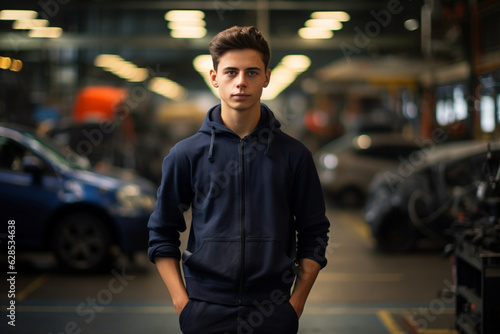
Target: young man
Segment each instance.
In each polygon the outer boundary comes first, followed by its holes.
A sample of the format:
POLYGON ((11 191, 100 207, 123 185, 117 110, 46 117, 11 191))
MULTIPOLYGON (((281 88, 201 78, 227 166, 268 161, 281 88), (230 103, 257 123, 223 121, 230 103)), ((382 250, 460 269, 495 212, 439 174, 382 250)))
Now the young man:
POLYGON ((149 257, 155 264, 170 294, 179 317, 181 331, 186 334, 225 334, 248 333, 290 334, 298 332, 298 321, 319 270, 326 265, 325 251, 328 240, 329 222, 325 215, 324 201, 317 174, 310 152, 300 142, 281 132, 279 123, 269 109, 260 102, 262 91, 269 83, 271 72, 268 68, 270 56, 269 45, 255 27, 234 27, 217 34, 209 44, 214 66, 210 73, 212 85, 219 89, 221 104, 210 109, 202 126, 197 134, 178 143, 164 160, 162 168, 163 175, 154 212, 148 224, 150 230, 149 257), (181 255, 179 249, 179 233, 186 230, 183 212, 192 208, 192 221, 187 248, 181 255), (182 257, 186 287, 181 275, 179 262, 182 257))

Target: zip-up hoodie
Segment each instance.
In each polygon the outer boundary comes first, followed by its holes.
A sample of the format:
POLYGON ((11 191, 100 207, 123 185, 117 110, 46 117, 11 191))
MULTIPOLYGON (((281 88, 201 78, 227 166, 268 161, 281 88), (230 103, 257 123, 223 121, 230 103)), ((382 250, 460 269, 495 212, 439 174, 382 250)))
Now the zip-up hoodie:
POLYGON ((261 103, 261 117, 257 127, 250 135, 241 138, 222 123, 220 104, 210 109, 198 133, 176 144, 164 160, 162 167, 162 179, 154 211, 148 223, 150 234, 148 255, 151 262, 156 257, 172 257, 182 259, 188 297, 221 304, 236 305, 245 305, 264 300, 275 302, 290 297, 290 290, 296 275, 297 259, 308 258, 317 261, 323 268, 326 264, 325 251, 328 239, 329 222, 325 215, 324 199, 311 154, 303 144, 280 130, 281 126, 267 106, 261 103), (192 220, 187 249, 180 253, 179 233, 186 230, 184 212, 190 207, 192 211, 192 220))

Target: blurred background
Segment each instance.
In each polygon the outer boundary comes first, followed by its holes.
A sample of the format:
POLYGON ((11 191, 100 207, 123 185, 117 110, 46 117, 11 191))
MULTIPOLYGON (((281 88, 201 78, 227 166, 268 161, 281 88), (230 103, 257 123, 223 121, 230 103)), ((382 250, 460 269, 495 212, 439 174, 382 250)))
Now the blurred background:
MULTIPOLYGON (((430 328, 471 333, 498 333, 500 318, 498 281, 482 282, 483 264, 459 269, 448 258, 457 258, 457 245, 473 240, 474 255, 486 250, 498 256, 500 233, 496 203, 500 144, 500 0, 350 0, 208 0, 166 1, 62 0, 18 1, 0 4, 0 193, 4 273, 17 272, 17 328, 1 323, 14 333, 48 333, 81 329, 83 333, 123 332, 144 333, 161 330, 177 334, 175 313, 152 265, 143 258, 148 236, 145 225, 152 210, 161 176, 161 161, 176 142, 197 132, 208 109, 220 101, 207 80, 212 61, 208 55, 208 43, 215 34, 232 26, 255 25, 270 41, 272 78, 261 99, 277 114, 286 132, 305 143, 313 153, 327 201, 334 239, 340 245, 330 255, 332 264, 312 294, 313 306, 305 316, 301 333, 420 333, 430 328), (141 327, 114 327, 120 314, 139 310, 141 327), (458 286, 471 286, 475 301, 457 295, 456 273, 463 273, 458 286), (126 293, 115 293, 107 284, 118 275, 126 293), (435 293, 446 288, 445 280, 453 283, 452 297, 435 293), (414 311, 423 305, 433 318, 444 317, 442 322, 414 311), (368 315, 365 328, 352 319, 368 315), (97 294, 100 304, 92 306, 87 299, 97 294), (8 257, 9 245, 15 246, 16 259, 8 257), (29 325, 34 318, 40 326, 36 329, 29 325), (436 313, 436 300, 444 306, 436 313), (491 312, 476 311, 480 305, 491 312)), ((2 306, 13 299, 2 292, 2 306)), ((487 263, 498 271, 500 264, 492 260, 487 263)))

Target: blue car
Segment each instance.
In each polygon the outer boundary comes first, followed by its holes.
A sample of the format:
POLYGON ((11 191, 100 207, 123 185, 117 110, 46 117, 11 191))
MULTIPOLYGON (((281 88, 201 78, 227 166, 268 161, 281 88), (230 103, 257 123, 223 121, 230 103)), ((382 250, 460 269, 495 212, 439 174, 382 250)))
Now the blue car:
POLYGON ((131 255, 147 248, 148 233, 147 222, 155 203, 155 188, 149 181, 136 177, 127 178, 100 174, 92 171, 86 159, 77 155, 66 147, 60 147, 45 138, 37 136, 32 130, 11 125, 0 125, 0 200, 1 206, 0 215, 3 227, 0 233, 3 245, 8 244, 10 250, 14 245, 16 251, 31 250, 51 250, 61 265, 66 268, 80 272, 102 270, 111 264, 113 250, 118 246, 123 254, 131 255))

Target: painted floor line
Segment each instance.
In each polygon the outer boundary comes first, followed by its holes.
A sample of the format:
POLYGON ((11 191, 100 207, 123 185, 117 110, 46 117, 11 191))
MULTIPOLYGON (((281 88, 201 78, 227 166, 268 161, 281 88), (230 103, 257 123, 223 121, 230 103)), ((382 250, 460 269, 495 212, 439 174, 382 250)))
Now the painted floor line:
POLYGON ((47 280, 49 276, 45 274, 40 276, 32 282, 25 288, 17 294, 16 299, 18 301, 23 301, 29 295, 42 286, 47 280))
POLYGON ((334 213, 339 216, 337 222, 345 226, 350 230, 356 235, 361 238, 366 245, 372 247, 374 246, 374 242, 370 228, 363 220, 362 216, 358 219, 352 219, 351 215, 343 213, 334 213))
POLYGON ((379 319, 390 334, 405 334, 405 333, 397 323, 389 311, 385 310, 380 310, 376 313, 379 319))

